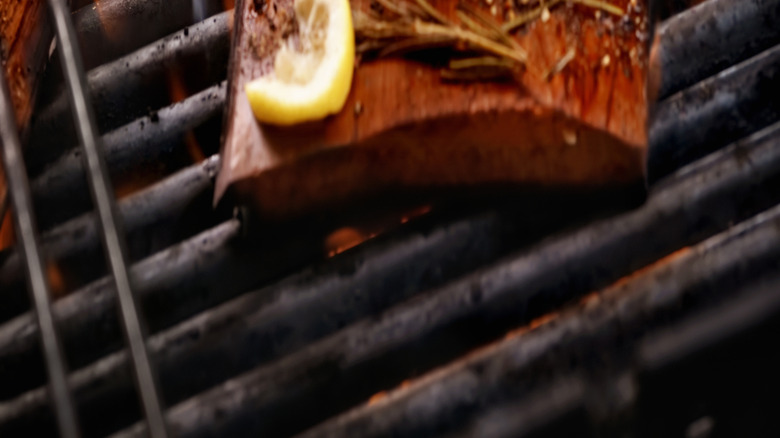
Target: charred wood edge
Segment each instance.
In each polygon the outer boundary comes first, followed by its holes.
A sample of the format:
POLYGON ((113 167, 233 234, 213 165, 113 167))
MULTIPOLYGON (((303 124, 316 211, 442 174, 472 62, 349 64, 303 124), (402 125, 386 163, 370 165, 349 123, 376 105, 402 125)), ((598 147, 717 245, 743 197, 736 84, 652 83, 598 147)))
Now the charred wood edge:
MULTIPOLYGON (((213 156, 203 162, 187 168, 152 186, 120 201, 118 205, 127 234, 152 229, 155 225, 185 212, 194 199, 212 189, 214 177, 218 168, 219 156, 213 156)), ((97 251, 101 245, 93 213, 87 213, 54 228, 41 236, 41 250, 51 260, 60 260, 90 251, 97 251)), ((22 276, 23 266, 16 250, 8 250, 0 254, 0 287, 3 291, 3 305, 0 309, 0 320, 5 320, 26 310, 27 303, 23 298, 22 276)))
POLYGON ((756 131, 780 119, 780 99, 776 98, 780 89, 780 44, 740 64, 734 66, 713 77, 707 79, 660 102, 651 116, 650 124, 648 158, 648 180, 651 185, 663 177, 692 161, 756 131))
MULTIPOLYGON (((218 70, 226 65, 229 49, 229 24, 232 20, 232 11, 226 11, 142 48, 121 58, 91 70, 88 74, 88 88, 101 131, 109 130, 142 116, 149 111, 148 96, 143 90, 153 83, 164 83, 166 73, 185 58, 204 57, 204 69, 212 67, 218 70)), ((69 108, 65 93, 61 94, 46 107, 39 109, 33 122, 34 128, 25 155, 27 164, 33 174, 39 172, 45 164, 55 159, 64 151, 62 142, 51 142, 52 138, 75 139, 74 129, 69 120, 69 108)), ((225 79, 223 71, 214 81, 219 83, 225 79)))
MULTIPOLYGON (((219 117, 224 106, 225 96, 225 81, 179 102, 158 111, 154 117, 146 116, 102 136, 108 166, 114 179, 130 172, 144 164, 151 163, 163 156, 172 152, 180 145, 179 141, 187 131, 195 128, 212 119, 219 117)), ((71 149, 34 178, 31 185, 35 206, 49 210, 56 210, 57 214, 47 219, 41 228, 69 219, 91 207, 80 149, 71 149)))
POLYGON ((658 47, 662 74, 659 98, 663 99, 716 73, 745 60, 779 43, 780 39, 780 0, 709 0, 674 16, 661 24, 658 29, 659 43, 658 47))
POLYGON ((625 417, 642 395, 645 376, 673 366, 735 338, 749 338, 751 332, 780 316, 780 279, 776 274, 780 217, 780 207, 776 208, 692 248, 690 252, 631 279, 628 283, 603 291, 595 305, 582 305, 564 310, 557 319, 538 329, 493 344, 462 360, 427 375, 404 390, 397 391, 375 405, 363 405, 309 430, 300 438, 362 436, 429 436, 432 432, 449 427, 464 427, 471 432, 483 432, 473 436, 526 436, 578 409, 588 413, 580 422, 577 436, 588 436, 589 429, 602 427, 619 417, 625 417), (582 353, 606 344, 610 350, 600 352, 616 361, 605 370, 593 369, 601 365, 589 363, 582 353), (515 420, 528 418, 531 413, 543 416, 539 425, 515 420), (507 407, 516 409, 511 416, 498 417, 507 407), (468 418, 487 406, 489 413, 468 418), (542 372, 557 365, 562 373, 542 372), (743 266, 757 261, 761 267, 743 266), (548 404, 540 410, 538 403, 548 404))
MULTIPOLYGON (((779 201, 769 189, 758 195, 761 187, 771 187, 780 180, 780 150, 775 147, 780 133, 780 124, 720 153, 718 159, 692 165, 699 168, 667 183, 640 209, 551 240, 533 249, 392 308, 379 317, 362 321, 286 357, 243 374, 173 407, 167 416, 173 431, 185 437, 229 433, 237 429, 282 434, 299 431, 362 401, 386 384, 392 386, 415 372, 431 368, 485 342, 503 335, 505 331, 591 290, 603 288, 628 273, 690 243, 694 243, 779 201)), ((723 254, 740 254, 731 260, 741 266, 750 253, 761 260, 777 260, 777 226, 756 228, 756 232, 731 231, 741 250, 733 252, 733 246, 723 254)), ((724 285, 731 274, 743 278, 724 265, 724 285)), ((142 426, 135 426, 123 436, 143 433, 142 426)), ((758 270, 762 265, 757 261, 748 265, 758 270)), ((692 278, 681 272, 677 279, 692 278)), ((713 271, 701 278, 712 279, 713 271)), ((757 222, 766 223, 764 215, 757 222)))
POLYGON ((85 59, 85 68, 89 69, 110 61, 120 56, 205 19, 224 10, 222 0, 197 1, 205 8, 201 11, 193 11, 193 0, 170 0, 166 1, 152 0, 102 0, 97 8, 91 3, 73 13, 72 17, 85 59), (118 27, 117 31, 120 37, 111 33, 111 26, 118 27))

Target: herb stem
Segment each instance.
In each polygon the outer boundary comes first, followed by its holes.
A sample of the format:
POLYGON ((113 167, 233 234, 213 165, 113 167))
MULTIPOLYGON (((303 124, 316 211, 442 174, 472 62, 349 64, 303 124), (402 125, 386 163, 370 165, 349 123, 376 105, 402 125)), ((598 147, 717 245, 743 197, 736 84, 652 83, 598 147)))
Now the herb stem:
POLYGON ((394 13, 399 16, 403 16, 405 15, 405 11, 391 1, 389 0, 376 0, 379 5, 380 5, 387 10, 388 10, 394 13))
MULTIPOLYGON (((549 0, 547 1, 542 1, 539 6, 524 12, 518 15, 512 20, 501 26, 502 30, 506 32, 510 32, 517 28, 525 25, 540 18, 545 8, 549 9, 563 2, 563 0, 549 0)), ((606 1, 600 0, 568 0, 574 3, 589 7, 619 16, 624 14, 623 9, 606 1)))
POLYGON ((444 16, 435 8, 429 3, 425 0, 415 0, 416 2, 429 16, 443 25, 454 26, 453 23, 444 16))
POLYGON ((608 2, 600 0, 571 0, 575 3, 578 3, 592 8, 601 10, 608 13, 619 16, 623 15, 624 13, 623 9, 608 2))
POLYGON ((484 27, 491 30, 495 35, 497 39, 506 44, 515 48, 519 48, 520 47, 516 40, 513 38, 494 21, 475 8, 467 4, 463 4, 462 7, 463 11, 470 14, 482 23, 484 27))
POLYGON ((560 60, 559 60, 546 72, 545 77, 546 80, 550 80, 553 76, 562 71, 566 66, 570 62, 574 59, 576 52, 574 48, 569 48, 560 60))
POLYGON ((423 22, 418 20, 414 22, 414 27, 417 32, 422 35, 427 35, 450 36, 454 38, 490 53, 512 59, 520 63, 525 63, 527 59, 527 53, 521 48, 510 48, 470 31, 457 27, 451 28, 436 24, 423 22))
POLYGON ((457 70, 470 69, 478 67, 489 67, 510 68, 512 67, 512 63, 506 59, 492 56, 486 56, 482 57, 464 58, 450 61, 449 68, 453 70, 457 70))
POLYGON ((506 32, 510 32, 517 28, 536 20, 541 16, 545 8, 550 8, 562 2, 564 0, 551 0, 523 13, 519 14, 512 20, 505 23, 500 27, 506 32))

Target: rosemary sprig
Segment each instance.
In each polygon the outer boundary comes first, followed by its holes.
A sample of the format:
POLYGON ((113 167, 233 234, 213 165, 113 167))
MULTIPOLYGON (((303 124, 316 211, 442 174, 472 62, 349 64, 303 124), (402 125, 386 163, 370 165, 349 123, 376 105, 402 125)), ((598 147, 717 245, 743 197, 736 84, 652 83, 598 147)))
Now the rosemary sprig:
POLYGON ((624 15, 623 9, 608 2, 599 0, 571 0, 575 3, 578 3, 592 8, 601 10, 608 13, 618 16, 624 15))
POLYGON ((394 5, 396 11, 406 11, 397 19, 375 18, 359 10, 353 11, 353 22, 358 42, 358 52, 365 49, 377 51, 379 56, 409 52, 444 46, 457 50, 467 49, 505 58, 521 64, 526 62, 527 54, 524 49, 496 26, 492 28, 478 25, 473 19, 464 28, 445 18, 425 0, 414 0, 413 5, 418 6, 424 11, 424 16, 417 14, 410 9, 404 9, 405 1, 394 5))
POLYGON ((561 72, 566 66, 570 62, 574 59, 576 52, 574 48, 569 48, 562 58, 555 63, 545 74, 545 80, 549 80, 555 75, 561 72))
MULTIPOLYGON (((460 9, 464 12, 466 12, 478 20, 483 26, 491 31, 498 40, 508 45, 519 49, 520 47, 516 40, 513 38, 494 21, 477 9, 466 3, 460 5, 460 9)), ((468 19, 467 15, 460 13, 461 20, 465 17, 468 19)))
POLYGON ((495 67, 500 68, 510 68, 514 65, 507 60, 497 57, 491 56, 485 56, 481 57, 465 58, 461 59, 451 60, 448 67, 453 70, 461 70, 482 67, 486 67, 491 68, 495 67))
POLYGON ((540 18, 546 7, 548 9, 558 4, 563 2, 563 0, 549 0, 532 9, 528 10, 516 15, 515 18, 505 23, 501 27, 504 32, 510 32, 516 29, 534 21, 540 18))
POLYGON ((448 80, 459 81, 478 80, 508 78, 513 75, 515 64, 514 62, 505 58, 490 56, 484 56, 480 57, 476 57, 451 60, 447 69, 443 69, 440 74, 442 79, 448 80))
POLYGON ((414 22, 414 28, 417 33, 423 35, 449 36, 459 41, 467 43, 473 48, 479 49, 485 52, 515 60, 522 64, 527 60, 527 54, 524 49, 508 47, 491 39, 468 30, 458 27, 451 27, 424 22, 418 20, 414 22))
POLYGON ((390 11, 394 13, 399 16, 405 16, 408 12, 400 7, 392 1, 388 0, 376 0, 376 2, 386 10, 390 11))
MULTIPOLYGON (((549 0, 540 2, 538 6, 517 15, 514 19, 507 22, 500 27, 506 32, 510 32, 516 29, 536 20, 541 17, 545 9, 549 9, 563 2, 565 0, 549 0)), ((624 10, 606 1, 598 0, 567 0, 572 3, 579 4, 619 16, 624 14, 624 10)))
POLYGON ((432 18, 441 24, 449 26, 453 26, 455 25, 451 22, 437 10, 425 0, 415 0, 418 5, 432 18))
POLYGON ((511 77, 515 66, 514 62, 505 58, 490 56, 484 56, 482 57, 476 57, 451 60, 447 69, 443 69, 440 73, 442 79, 449 80, 458 80, 460 81, 471 80, 494 79, 511 77))
POLYGON ((476 33, 483 33, 489 30, 485 28, 472 19, 462 11, 458 10, 456 13, 461 22, 468 28, 476 33))
MULTIPOLYGON (((441 72, 443 78, 452 79, 505 75, 518 66, 526 63, 528 56, 526 51, 508 32, 540 18, 545 11, 564 2, 579 4, 617 15, 623 15, 623 10, 605 0, 531 0, 530 7, 502 26, 468 3, 461 3, 456 12, 458 23, 449 19, 425 0, 374 0, 389 13, 368 14, 359 10, 353 10, 353 22, 356 34, 358 53, 374 52, 379 56, 388 56, 441 47, 446 47, 455 51, 477 53, 483 56, 450 60, 449 67, 441 72)), ((561 71, 575 57, 575 51, 571 48, 547 73, 547 78, 561 71)))

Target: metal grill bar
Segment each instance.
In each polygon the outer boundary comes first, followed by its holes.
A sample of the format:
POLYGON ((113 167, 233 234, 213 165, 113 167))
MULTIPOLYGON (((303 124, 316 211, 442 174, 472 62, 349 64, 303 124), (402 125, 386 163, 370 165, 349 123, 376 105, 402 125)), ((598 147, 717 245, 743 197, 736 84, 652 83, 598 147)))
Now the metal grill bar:
MULTIPOLYGON (((154 162, 174 152, 181 143, 186 132, 201 125, 206 122, 219 119, 224 105, 226 84, 224 81, 178 103, 159 110, 154 117, 147 116, 103 135, 102 140, 107 164, 114 178, 120 177, 138 169, 141 165, 154 162)), ((84 172, 84 168, 80 150, 72 149, 50 165, 30 182, 35 207, 47 207, 50 212, 44 224, 39 225, 44 229, 53 224, 60 223, 91 207, 84 172)))
POLYGON ((14 112, 6 79, 4 73, 0 79, 0 133, 3 145, 3 159, 10 196, 14 206, 16 228, 23 261, 27 269, 29 288, 42 341, 44 356, 46 358, 50 389, 61 434, 65 438, 75 438, 79 435, 75 412, 68 386, 65 364, 56 325, 52 312, 49 291, 36 235, 34 215, 25 167, 22 157, 21 146, 13 116, 14 112))
MULTIPOLYGON (((440 284, 460 272, 473 269, 480 264, 496 258, 513 244, 521 226, 513 229, 518 221, 493 213, 460 220, 446 226, 435 220, 436 230, 425 236, 419 234, 427 227, 415 227, 388 241, 369 244, 351 256, 342 257, 339 264, 311 268, 276 285, 250 293, 211 309, 149 339, 150 353, 157 358, 163 396, 170 402, 181 400, 261 362, 272 359, 331 333, 365 315, 374 313, 419 291, 440 284), (272 340, 270 334, 285 330, 290 320, 306 322, 295 327, 285 343, 256 343, 260 339, 272 340), (195 363, 208 368, 210 373, 201 373, 195 363), (238 351, 253 353, 238 356, 233 353, 238 351), (258 321, 245 329, 246 321, 258 321), (320 318, 311 318, 312 314, 328 315, 320 318), (427 262, 409 262, 420 258, 427 262)), ((143 274, 149 286, 139 285, 138 294, 151 294, 155 285, 173 283, 189 298, 198 293, 196 287, 189 288, 186 282, 199 283, 211 281, 192 274, 192 269, 219 273, 214 280, 224 284, 222 294, 230 293, 232 279, 246 277, 260 265, 266 274, 284 249, 266 248, 263 258, 228 245, 238 230, 237 221, 233 220, 218 228, 232 234, 223 237, 211 232, 197 239, 218 247, 205 253, 202 248, 195 245, 170 248, 172 263, 160 254, 135 266, 133 270, 143 274)), ((73 373, 73 391, 78 405, 89 404, 90 416, 102 407, 118 405, 133 388, 127 372, 127 353, 122 351, 73 373)), ((55 312, 65 324, 64 341, 80 349, 101 349, 91 338, 104 324, 110 292, 90 287, 67 298, 69 311, 65 314, 55 305, 55 312)), ((39 388, 9 402, 6 410, 0 403, 0 434, 4 422, 39 424, 45 420, 45 393, 39 388)), ((28 316, 24 325, 0 327, 0 345, 11 343, 15 333, 32 331, 28 316)), ((519 221, 528 226, 543 219, 530 220, 526 214, 519 221)), ((32 350, 32 336, 25 336, 25 350, 32 350)), ((175 313, 175 304, 163 305, 166 314, 175 313)), ((154 303, 180 301, 157 296, 154 303)), ((16 364, 5 361, 0 366, 19 368, 16 364)), ((128 421, 134 421, 133 413, 127 413, 128 421)), ((295 256, 302 251, 291 250, 295 256)))
MULTIPOLYGON (((232 16, 232 10, 219 14, 139 49, 132 53, 90 70, 87 77, 87 89, 101 130, 114 129, 148 113, 150 107, 157 108, 168 103, 167 82, 169 73, 178 68, 185 69, 189 65, 199 65, 198 70, 187 75, 189 80, 197 76, 198 84, 204 88, 223 81, 226 76, 226 67, 229 55, 230 37, 229 26, 232 16)), ((67 96, 60 94, 47 106, 40 109, 33 123, 29 143, 25 151, 28 166, 33 173, 61 154, 64 148, 61 142, 75 140, 73 127, 68 118, 69 110, 67 96), (52 145, 50 138, 57 138, 61 141, 52 145)))
POLYGON ((86 80, 74 30, 67 5, 64 0, 49 0, 48 3, 54 24, 59 46, 60 59, 68 87, 68 94, 79 138, 84 148, 88 171, 88 175, 106 251, 116 285, 120 311, 129 346, 134 371, 147 422, 148 432, 153 438, 161 438, 167 436, 164 420, 151 365, 147 354, 143 331, 134 296, 131 289, 126 260, 126 253, 110 181, 102 150, 98 143, 98 134, 92 109, 87 97, 86 80))
POLYGON ((705 78, 747 59, 780 42, 780 0, 709 0, 672 17, 661 24, 657 33, 659 39, 658 56, 662 73, 659 98, 665 98, 705 78))
MULTIPOLYGON (((142 237, 151 234, 163 226, 174 224, 195 204, 207 206, 210 213, 212 180, 219 163, 219 156, 214 156, 201 163, 189 167, 142 191, 128 197, 119 202, 119 208, 126 233, 130 235, 142 237)), ((95 257, 100 245, 99 229, 96 224, 94 214, 88 213, 58 226, 43 234, 41 241, 44 252, 52 259, 57 261, 70 259, 87 260, 95 257)), ((4 291, 3 301, 4 305, 0 310, 0 321, 18 315, 26 310, 23 299, 22 280, 23 265, 18 253, 10 252, 0 264, 0 289, 4 291)), ((103 274, 102 267, 89 266, 85 281, 90 281, 103 274)), ((144 252, 135 256, 142 257, 148 254, 144 252)), ((215 220, 221 219, 221 214, 216 214, 215 220)))
MULTIPOLYGON (((257 266, 267 266, 273 263, 271 255, 243 257, 230 249, 238 230, 237 221, 232 220, 134 265, 131 271, 136 279, 134 291, 141 302, 158 304, 165 309, 152 316, 150 323, 158 327, 166 327, 182 319, 191 312, 201 310, 233 296, 254 285, 257 280, 250 275, 257 266), (198 287, 204 285, 222 284, 222 296, 210 297, 198 287), (181 305, 196 294, 200 297, 197 304, 181 305)), ((55 316, 60 323, 62 340, 71 358, 70 364, 75 368, 83 366, 107 353, 121 348, 121 331, 116 316, 116 290, 110 278, 104 278, 58 301, 53 307, 55 316)), ((0 327, 1 352, 0 365, 4 371, 0 380, 3 396, 11 396, 42 383, 38 374, 34 372, 39 358, 35 353, 38 346, 38 333, 30 315, 26 314, 0 327)), ((4 409, 0 406, 0 418, 4 417, 4 409)))
POLYGON ((101 0, 98 8, 90 7, 83 7, 74 12, 72 17, 82 48, 89 48, 83 52, 85 68, 90 69, 111 60, 167 35, 179 31, 196 22, 223 11, 223 0, 101 0), (133 30, 121 32, 119 37, 110 34, 109 30, 115 27, 133 30), (199 12, 193 5, 199 3, 202 8, 199 12))
POLYGON ((780 119, 780 100, 767 98, 777 93, 777 85, 780 80, 780 45, 778 45, 670 97, 659 104, 653 117, 649 137, 651 146, 648 152, 648 180, 651 184, 686 164, 764 127, 780 119))
MULTIPOLYGON (((774 208, 705 241, 665 263, 643 272, 622 285, 615 285, 600 293, 597 305, 567 308, 547 327, 522 335, 499 341, 476 352, 464 360, 450 364, 387 402, 373 406, 364 404, 302 434, 299 438, 406 436, 429 436, 460 423, 481 409, 511 399, 539 400, 526 394, 538 382, 568 374, 585 375, 589 393, 602 403, 612 407, 611 415, 620 415, 621 409, 630 409, 638 391, 636 376, 651 373, 680 358, 680 343, 688 343, 685 353, 690 354, 776 316, 780 310, 780 295, 776 293, 778 282, 775 271, 780 250, 780 206, 774 208), (684 315, 708 310, 725 297, 726 301, 716 308, 715 314, 696 327, 699 335, 715 321, 722 321, 717 330, 708 330, 706 335, 697 337, 672 329, 670 322, 684 315), (606 345, 615 359, 592 366, 608 368, 594 371, 583 364, 582 352, 604 351, 606 345), (656 333, 665 328, 660 334, 669 336, 643 338, 646 333, 656 333), (627 391, 620 391, 610 385, 628 385, 627 391), (756 299, 741 301, 739 296, 747 294, 756 299), (735 311, 747 317, 736 319, 730 315, 735 311), (609 378, 601 379, 598 373, 607 373, 609 378)), ((197 415, 175 415, 201 407, 192 404, 172 408, 171 427, 188 425, 197 415)), ((187 428, 187 436, 202 436, 198 431, 187 428)), ((671 436, 658 430, 652 436, 671 436)), ((569 408, 578 403, 568 400, 569 408)), ((543 392, 552 395, 549 386, 543 392)), ((561 409, 562 416, 571 409, 561 409)))

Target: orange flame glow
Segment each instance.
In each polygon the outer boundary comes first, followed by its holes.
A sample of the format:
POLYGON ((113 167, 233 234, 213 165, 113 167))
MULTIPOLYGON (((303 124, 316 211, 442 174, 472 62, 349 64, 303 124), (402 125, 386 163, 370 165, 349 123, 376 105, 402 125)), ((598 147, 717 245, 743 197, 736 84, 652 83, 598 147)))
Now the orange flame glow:
POLYGON ((0 219, 0 250, 3 250, 14 245, 15 241, 15 237, 14 233, 12 220, 10 208, 9 208, 4 217, 0 219))
POLYGON ((415 218, 428 214, 431 210, 431 206, 426 205, 414 209, 404 213, 399 216, 385 220, 378 224, 369 224, 358 227, 348 226, 340 228, 332 232, 326 237, 324 245, 328 257, 332 257, 357 246, 375 237, 392 229, 400 224, 404 224, 415 218))
POLYGON ((121 199, 157 182, 163 176, 159 170, 155 169, 147 169, 143 171, 134 172, 129 178, 118 180, 114 186, 114 191, 116 199, 121 199))
POLYGON ((633 272, 626 276, 619 279, 608 288, 610 290, 614 290, 623 287, 631 281, 646 274, 652 270, 664 265, 668 264, 675 259, 685 255, 691 251, 690 247, 684 247, 667 255, 656 261, 633 272))
POLYGON ((376 236, 376 234, 351 227, 343 227, 334 231, 326 237, 325 246, 328 252, 328 256, 332 257, 358 245, 376 236))
POLYGON ((368 401, 368 406, 373 405, 377 403, 381 400, 387 397, 387 391, 381 391, 371 396, 368 401))
MULTIPOLYGON (((183 101, 191 94, 188 92, 180 73, 178 69, 168 70, 167 77, 168 90, 172 103, 177 103, 183 101)), ((185 135, 184 141, 189 154, 195 163, 201 162, 206 158, 192 131, 188 130, 185 135)))
POLYGON ((66 285, 63 273, 58 264, 54 262, 49 262, 46 267, 47 278, 49 282, 50 292, 52 297, 59 297, 64 295, 66 291, 66 285))

